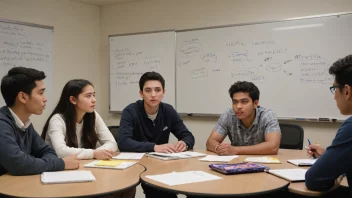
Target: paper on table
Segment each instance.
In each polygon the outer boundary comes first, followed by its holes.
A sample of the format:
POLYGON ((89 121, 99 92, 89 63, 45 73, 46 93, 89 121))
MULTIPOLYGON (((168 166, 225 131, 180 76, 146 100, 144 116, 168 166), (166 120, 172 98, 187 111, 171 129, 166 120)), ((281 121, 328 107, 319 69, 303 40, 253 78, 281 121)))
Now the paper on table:
POLYGON ((269 170, 268 172, 272 174, 290 181, 303 181, 305 180, 305 176, 307 169, 276 169, 274 170, 269 170))
POLYGON ((85 182, 89 182, 94 181, 96 180, 94 176, 91 172, 91 171, 80 170, 78 171, 68 171, 48 172, 43 172, 41 175, 41 181, 45 184, 65 183, 85 182))
POLYGON ((95 168, 102 168, 119 169, 124 169, 129 167, 137 163, 135 162, 137 161, 119 160, 96 160, 94 161, 93 161, 84 165, 84 167, 95 168))
POLYGON ((192 183, 208 181, 221 179, 223 178, 201 171, 187 171, 183 172, 173 172, 165 174, 155 175, 147 175, 146 177, 153 180, 172 186, 177 185, 192 183))
POLYGON ((224 156, 212 155, 208 155, 205 157, 198 160, 205 161, 220 162, 228 162, 232 160, 233 159, 238 157, 238 155, 224 156))
POLYGON ((279 159, 274 157, 264 156, 260 157, 248 157, 243 161, 247 162, 262 163, 281 163, 279 159))
POLYGON ((313 165, 316 161, 318 159, 294 159, 292 160, 288 160, 288 162, 293 164, 297 166, 309 166, 313 165))
POLYGON ((129 159, 138 160, 142 158, 145 154, 146 153, 138 153, 128 152, 125 152, 121 153, 117 156, 113 157, 113 159, 129 159))

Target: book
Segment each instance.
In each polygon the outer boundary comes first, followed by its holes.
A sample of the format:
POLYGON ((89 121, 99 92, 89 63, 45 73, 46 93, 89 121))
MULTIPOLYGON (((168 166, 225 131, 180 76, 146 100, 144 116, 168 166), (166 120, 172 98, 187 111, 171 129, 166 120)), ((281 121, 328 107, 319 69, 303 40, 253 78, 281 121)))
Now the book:
POLYGON ((311 166, 315 163, 317 159, 294 159, 292 160, 288 160, 288 162, 297 166, 311 166))
POLYGON ((197 152, 185 151, 187 152, 171 153, 167 153, 151 152, 146 154, 146 156, 155 158, 163 160, 170 160, 183 159, 195 157, 199 157, 206 156, 206 154, 201 153, 197 152))
POLYGON ((43 172, 41 175, 41 182, 44 184, 53 184, 68 183, 87 182, 91 182, 96 180, 94 176, 91 172, 92 171, 81 170, 77 170, 79 171, 68 171, 48 172, 43 172))
POLYGON ((127 152, 123 152, 121 153, 117 156, 114 156, 113 159, 123 159, 127 160, 129 159, 134 160, 138 160, 142 158, 145 154, 146 153, 139 153, 127 152))
POLYGON ((95 168, 102 168, 119 169, 125 169, 133 165, 138 162, 123 160, 117 160, 113 159, 111 160, 96 160, 92 162, 85 164, 84 167, 95 168))
POLYGON ((268 167, 261 165, 252 163, 244 162, 246 163, 230 164, 210 164, 209 166, 211 169, 224 174, 234 174, 249 173, 260 172, 264 172, 265 169, 269 169, 268 167))
POLYGON ((238 157, 237 155, 225 156, 212 155, 208 155, 205 157, 198 160, 202 161, 217 162, 228 162, 238 157))
POLYGON ((300 169, 278 169, 265 171, 267 172, 274 175, 282 178, 292 182, 301 181, 305 181, 305 176, 307 169, 302 169, 298 168, 300 169))
POLYGON ((281 163, 279 159, 274 157, 264 156, 261 157, 248 157, 243 161, 246 162, 262 163, 281 163))

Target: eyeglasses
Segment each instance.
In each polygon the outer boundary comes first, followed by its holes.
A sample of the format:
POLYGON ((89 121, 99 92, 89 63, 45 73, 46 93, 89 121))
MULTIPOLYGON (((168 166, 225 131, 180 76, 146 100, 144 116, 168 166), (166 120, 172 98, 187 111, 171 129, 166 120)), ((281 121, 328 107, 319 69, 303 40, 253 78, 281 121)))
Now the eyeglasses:
POLYGON ((336 89, 337 88, 341 87, 338 85, 334 85, 330 87, 330 91, 333 92, 331 93, 335 95, 336 89))

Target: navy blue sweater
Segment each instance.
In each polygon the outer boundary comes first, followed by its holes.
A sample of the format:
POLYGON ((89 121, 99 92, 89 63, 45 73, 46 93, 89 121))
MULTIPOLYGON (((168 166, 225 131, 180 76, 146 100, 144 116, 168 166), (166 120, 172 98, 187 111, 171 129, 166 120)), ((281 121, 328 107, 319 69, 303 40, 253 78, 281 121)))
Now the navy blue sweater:
POLYGON ((0 143, 1 147, 0 152, 0 175, 7 173, 14 175, 24 175, 39 174, 46 171, 59 171, 64 169, 64 162, 62 159, 58 158, 54 150, 49 146, 43 140, 34 129, 32 124, 24 131, 20 130, 7 106, 0 108, 0 143))
POLYGON ((320 191, 324 191, 328 190, 333 187, 336 179, 341 175, 345 173, 349 184, 350 192, 352 188, 352 117, 350 117, 342 124, 337 133, 332 143, 332 145, 327 148, 326 151, 306 173, 306 178, 305 182, 308 189, 313 190, 320 191))
POLYGON ((174 134, 178 140, 183 140, 189 148, 187 149, 192 149, 195 142, 194 137, 184 124, 183 121, 171 105, 164 103, 160 103, 157 116, 154 122, 148 118, 144 108, 144 101, 140 100, 135 103, 130 104, 123 110, 120 125, 118 132, 118 144, 120 151, 131 152, 150 152, 154 151, 154 146, 157 145, 168 143, 170 132, 174 134))

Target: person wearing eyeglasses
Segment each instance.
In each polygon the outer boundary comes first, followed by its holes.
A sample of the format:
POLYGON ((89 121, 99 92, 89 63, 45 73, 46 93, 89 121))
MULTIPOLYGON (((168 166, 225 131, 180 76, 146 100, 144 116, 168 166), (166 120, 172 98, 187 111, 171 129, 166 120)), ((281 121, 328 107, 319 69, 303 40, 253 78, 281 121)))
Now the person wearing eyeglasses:
MULTIPOLYGON (((341 175, 346 175, 348 182, 351 196, 352 194, 352 117, 347 118, 338 130, 334 139, 331 145, 325 149, 321 146, 317 144, 313 144, 308 147, 307 154, 311 156, 315 155, 318 159, 312 167, 307 172, 305 176, 305 183, 308 189, 318 191, 326 191, 334 187, 336 182, 340 182, 342 178, 341 175)), ((330 90, 333 94, 338 108, 342 115, 352 115, 352 55, 348 55, 342 59, 337 60, 329 69, 329 73, 335 77, 334 83, 330 88, 330 90)))

